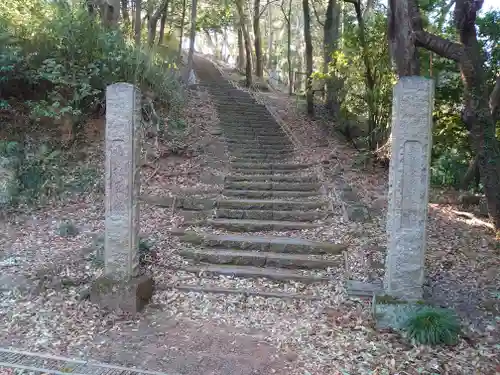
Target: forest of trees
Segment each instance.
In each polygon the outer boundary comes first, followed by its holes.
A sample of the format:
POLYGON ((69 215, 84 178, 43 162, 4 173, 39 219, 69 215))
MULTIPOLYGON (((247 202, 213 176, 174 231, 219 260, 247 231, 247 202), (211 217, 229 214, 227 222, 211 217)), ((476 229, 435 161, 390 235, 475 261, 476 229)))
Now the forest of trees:
POLYGON ((5 112, 12 103, 12 98, 21 98, 31 117, 70 115, 77 128, 84 117, 99 110, 105 85, 118 80, 132 81, 148 91, 171 112, 175 112, 181 103, 175 66, 180 60, 183 39, 191 39, 187 71, 191 67, 195 36, 211 47, 220 60, 234 59, 248 86, 267 80, 272 72, 290 95, 295 95, 310 115, 321 116, 332 129, 338 129, 349 136, 357 132, 363 136, 361 146, 381 158, 388 158, 391 130, 392 87, 400 76, 421 75, 435 79, 436 87, 432 184, 485 192, 490 213, 500 228, 500 151, 498 141, 500 133, 500 10, 482 10, 483 0, 407 0, 403 1, 351 0, 107 0, 56 0, 10 0, 0 5, 1 110, 5 112))

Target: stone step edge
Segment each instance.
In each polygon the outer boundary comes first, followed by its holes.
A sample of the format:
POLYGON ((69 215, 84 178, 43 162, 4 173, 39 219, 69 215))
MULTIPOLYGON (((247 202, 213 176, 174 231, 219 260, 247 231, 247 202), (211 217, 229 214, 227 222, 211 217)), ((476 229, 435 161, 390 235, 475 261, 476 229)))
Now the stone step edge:
POLYGON ((216 287, 203 285, 177 284, 166 284, 164 285, 159 285, 157 290, 166 290, 175 289, 187 292, 192 292, 208 294, 238 295, 272 298, 287 299, 299 299, 315 301, 324 299, 324 297, 311 295, 281 292, 260 291, 255 289, 229 288, 216 287))
POLYGON ((298 281, 306 284, 332 281, 334 279, 330 277, 324 277, 304 275, 294 270, 265 267, 261 268, 260 267, 248 266, 219 265, 199 264, 201 265, 170 267, 167 269, 197 274, 204 273, 229 276, 243 278, 261 278, 282 281, 298 281))
POLYGON ((320 227, 320 225, 315 223, 273 220, 238 219, 220 218, 213 219, 191 220, 184 221, 183 226, 212 226, 216 227, 221 226, 227 228, 237 229, 235 231, 241 232, 239 229, 246 231, 252 230, 252 228, 264 227, 268 227, 272 228, 271 231, 276 230, 297 230, 312 229, 320 227), (251 228, 243 228, 248 225, 251 228))
POLYGON ((290 253, 263 251, 231 249, 213 247, 211 248, 204 248, 194 249, 188 248, 178 250, 178 253, 185 258, 191 259, 199 263, 206 263, 218 265, 248 266, 262 268, 275 268, 291 270, 313 270, 342 267, 345 267, 345 256, 341 254, 334 255, 318 254, 290 253), (245 259, 250 262, 245 265, 229 262, 219 261, 224 258, 238 258, 241 260, 245 259), (219 257, 218 261, 211 261, 216 259, 219 257), (274 263, 275 265, 269 264, 267 263, 274 263), (329 259, 325 257, 329 255, 329 259), (250 263, 254 260, 254 264, 250 263))
MULTIPOLYGON (((180 237, 184 237, 184 242, 195 243, 198 245, 203 244, 203 241, 218 240, 227 240, 227 237, 238 238, 235 240, 228 240, 235 242, 247 243, 253 240, 261 244, 274 242, 275 243, 281 241, 283 245, 287 245, 287 240, 291 237, 267 236, 260 236, 236 234, 237 235, 223 234, 200 233, 193 231, 178 227, 174 227, 169 230, 169 233, 173 236, 180 237)), ((309 254, 329 254, 333 255, 345 253, 348 251, 348 244, 343 243, 339 244, 308 240, 306 239, 296 238, 298 241, 303 240, 305 246, 310 245, 315 249, 319 249, 314 253, 309 254)))

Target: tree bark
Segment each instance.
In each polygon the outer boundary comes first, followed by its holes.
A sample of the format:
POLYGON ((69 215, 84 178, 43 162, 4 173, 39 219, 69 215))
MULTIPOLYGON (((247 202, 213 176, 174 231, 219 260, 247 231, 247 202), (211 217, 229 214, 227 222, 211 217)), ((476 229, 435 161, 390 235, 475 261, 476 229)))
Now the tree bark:
POLYGON ((263 77, 263 73, 262 50, 262 42, 261 44, 262 39, 260 27, 260 0, 254 0, 254 15, 253 20, 254 42, 256 61, 255 68, 257 77, 263 77))
POLYGON ((286 25, 287 37, 287 51, 288 87, 289 95, 292 96, 293 94, 293 84, 294 80, 293 73, 293 69, 291 51, 291 43, 292 35, 291 22, 292 4, 292 0, 288 0, 287 8, 286 9, 283 0, 280 6, 281 11, 285 20, 286 25))
POLYGON ((250 35, 248 31, 247 24, 247 19, 242 0, 237 0, 236 3, 237 8, 240 19, 241 28, 243 36, 245 49, 246 61, 245 71, 246 79, 246 87, 250 87, 253 83, 252 70, 252 55, 251 40, 250 35))
POLYGON ((148 44, 149 46, 153 46, 156 35, 157 27, 158 22, 164 10, 168 5, 168 0, 164 0, 160 5, 157 10, 153 13, 149 19, 148 24, 148 44))
POLYGON ((186 83, 189 79, 189 75, 193 69, 194 47, 195 43, 196 31, 196 26, 197 4, 197 0, 192 0, 191 19, 190 42, 189 50, 188 55, 188 59, 186 75, 185 79, 186 83))
POLYGON ((168 0, 162 11, 160 22, 160 28, 158 41, 158 45, 162 45, 164 41, 164 36, 166 24, 166 21, 168 13, 168 4, 169 6, 168 0))
POLYGON ((268 0, 268 8, 267 12, 268 20, 268 51, 267 64, 267 68, 270 72, 272 70, 274 66, 273 57, 273 39, 274 35, 273 30, 272 9, 272 5, 270 4, 268 0))
POLYGON ((326 106, 332 114, 338 114, 340 107, 337 92, 340 86, 340 83, 337 77, 328 75, 330 74, 329 68, 333 57, 333 55, 338 48, 339 30, 340 18, 340 7, 336 0, 329 0, 328 2, 323 29, 324 35, 323 45, 324 51, 324 57, 323 72, 328 78, 326 82, 326 106))
POLYGON ((186 0, 183 0, 182 5, 182 12, 180 30, 179 45, 178 58, 180 62, 182 55, 182 44, 183 40, 184 32, 186 9, 186 0))
POLYGON ((121 7, 122 17, 126 26, 129 27, 130 25, 130 18, 128 6, 128 0, 121 0, 121 7))
POLYGON ((141 18, 142 4, 142 0, 135 0, 135 10, 134 31, 134 37, 136 46, 139 46, 141 42, 141 35, 142 27, 141 18))
POLYGON ((309 4, 309 0, 303 0, 304 28, 304 36, 306 47, 306 71, 307 75, 306 84, 306 91, 307 111, 308 115, 313 116, 314 114, 314 101, 312 87, 313 60, 313 50, 311 34, 311 25, 309 4))
POLYGON ((237 38, 238 46, 238 60, 237 62, 238 70, 242 71, 245 69, 246 63, 245 54, 245 50, 243 32, 243 30, 241 24, 238 28, 237 38))

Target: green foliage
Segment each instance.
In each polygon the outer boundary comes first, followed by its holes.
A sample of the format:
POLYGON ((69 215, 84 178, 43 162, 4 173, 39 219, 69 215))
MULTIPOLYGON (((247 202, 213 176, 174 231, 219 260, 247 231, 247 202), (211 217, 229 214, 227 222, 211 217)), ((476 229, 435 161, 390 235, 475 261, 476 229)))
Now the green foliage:
POLYGON ((68 220, 64 220, 59 224, 58 231, 59 236, 66 237, 73 237, 79 234, 79 230, 75 224, 68 220))
POLYGON ((132 42, 119 30, 104 28, 99 19, 93 19, 84 8, 78 5, 72 6, 63 2, 53 2, 46 0, 31 0, 28 4, 20 0, 0 4, 0 64, 2 71, 0 89, 8 89, 10 82, 15 79, 22 82, 27 86, 33 85, 38 94, 34 101, 27 101, 33 119, 38 120, 42 117, 57 118, 67 114, 78 124, 85 114, 95 111, 104 101, 105 90, 107 85, 117 82, 127 82, 135 84, 143 91, 153 91, 155 95, 172 113, 176 112, 183 99, 180 88, 175 65, 171 63, 173 56, 167 57, 165 51, 141 49, 135 47, 132 42))
POLYGON ((373 69, 372 75, 374 80, 374 89, 372 93, 366 86, 365 76, 366 68, 363 59, 358 30, 353 26, 356 22, 351 23, 344 31, 344 48, 333 56, 333 61, 330 67, 330 76, 336 77, 344 82, 342 89, 340 90, 341 110, 344 118, 353 118, 353 114, 359 119, 373 118, 375 126, 376 139, 382 139, 390 128, 390 123, 392 92, 392 88, 396 81, 390 62, 388 47, 387 43, 380 44, 380 40, 387 40, 386 32, 387 28, 385 12, 376 11, 370 21, 366 23, 365 28, 368 58, 373 69))
POLYGON ((446 186, 459 187, 460 183, 468 168, 468 156, 462 151, 454 148, 452 149, 446 149, 437 157, 433 161, 431 165, 431 184, 439 186, 446 186))
POLYGON ((64 157, 60 150, 54 149, 46 144, 42 144, 37 147, 24 147, 19 142, 5 141, 0 141, 0 155, 4 161, 4 167, 8 167, 14 174, 14 179, 11 191, 12 199, 11 204, 26 204, 31 205, 59 197, 72 192, 87 193, 101 189, 101 176, 96 169, 85 166, 72 164, 64 157))
POLYGON ((409 317, 404 326, 404 330, 409 338, 423 345, 454 345, 458 343, 460 331, 460 326, 459 321, 455 313, 450 310, 426 307, 409 317))

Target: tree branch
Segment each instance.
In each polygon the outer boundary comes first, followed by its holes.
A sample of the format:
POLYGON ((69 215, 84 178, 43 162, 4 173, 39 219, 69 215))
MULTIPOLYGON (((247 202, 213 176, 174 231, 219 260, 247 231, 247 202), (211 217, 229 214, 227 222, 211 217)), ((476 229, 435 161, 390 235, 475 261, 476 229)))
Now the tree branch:
POLYGON ((279 1, 280 0, 271 0, 269 1, 264 5, 262 9, 259 13, 257 18, 260 19, 260 18, 263 14, 267 8, 267 6, 273 3, 275 3, 279 1))
POLYGON ((314 1, 311 1, 311 3, 313 10, 314 13, 318 23, 323 27, 324 27, 324 23, 321 22, 319 16, 315 7, 314 1))
POLYGON ((414 34, 416 38, 416 45, 427 49, 441 56, 452 60, 458 62, 460 61, 463 55, 464 51, 462 44, 455 43, 443 38, 425 31, 423 30, 415 30, 414 34))

